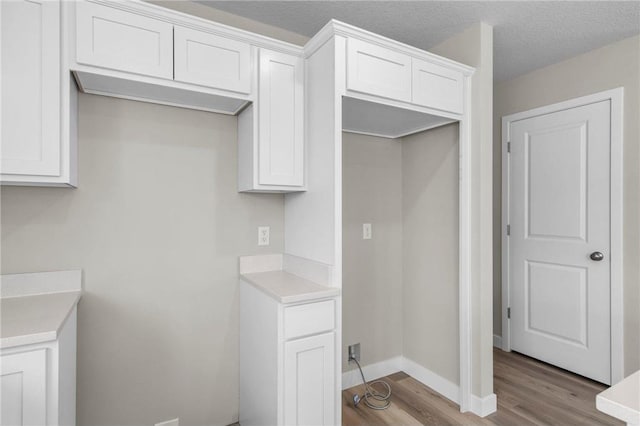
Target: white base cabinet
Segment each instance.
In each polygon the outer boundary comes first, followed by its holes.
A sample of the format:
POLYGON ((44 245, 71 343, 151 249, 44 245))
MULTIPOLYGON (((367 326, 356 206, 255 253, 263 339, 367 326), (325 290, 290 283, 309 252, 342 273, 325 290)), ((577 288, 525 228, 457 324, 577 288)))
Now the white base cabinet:
POLYGON ((331 332, 286 342, 284 346, 284 398, 285 402, 284 413, 284 425, 322 425, 330 423, 333 417, 333 406, 323 401, 333 401, 335 392, 334 383, 335 370, 334 365, 335 333, 331 332))
POLYGON ((314 300, 293 304, 280 303, 251 284, 240 280, 240 422, 243 426, 260 425, 336 425, 335 340, 335 299, 314 300))
POLYGON ((0 350, 0 426, 75 426, 76 400, 76 354, 77 308, 74 307, 65 322, 56 340, 49 342, 12 347, 0 350))

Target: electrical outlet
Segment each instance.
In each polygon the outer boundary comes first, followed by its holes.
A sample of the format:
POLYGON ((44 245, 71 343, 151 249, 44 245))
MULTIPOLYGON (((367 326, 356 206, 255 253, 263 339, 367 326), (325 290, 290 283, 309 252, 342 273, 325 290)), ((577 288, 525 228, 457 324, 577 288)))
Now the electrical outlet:
POLYGON ((179 426, 179 418, 175 418, 175 419, 165 421, 158 423, 155 424, 155 426, 179 426))
POLYGON ((356 343, 348 346, 348 350, 349 362, 353 359, 357 360, 359 363, 360 359, 360 343, 356 343))
POLYGON ((261 226, 259 227, 258 228, 258 246, 268 246, 270 243, 270 227, 268 226, 261 226))
POLYGON ((369 223, 364 223, 363 226, 363 239, 372 239, 372 225, 369 223))

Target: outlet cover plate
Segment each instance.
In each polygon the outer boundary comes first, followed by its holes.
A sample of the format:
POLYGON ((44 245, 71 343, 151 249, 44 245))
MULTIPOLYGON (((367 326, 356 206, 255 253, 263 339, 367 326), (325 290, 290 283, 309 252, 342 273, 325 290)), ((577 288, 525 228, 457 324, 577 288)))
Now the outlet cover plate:
POLYGON ((348 346, 348 350, 349 362, 353 358, 357 360, 359 363, 360 359, 360 351, 361 353, 360 347, 360 343, 355 343, 357 344, 350 345, 348 346))
POLYGON ((269 246, 270 242, 270 227, 268 226, 261 226, 259 227, 258 228, 258 246, 269 246))
POLYGON ((363 239, 372 239, 372 227, 371 223, 363 223, 363 239))

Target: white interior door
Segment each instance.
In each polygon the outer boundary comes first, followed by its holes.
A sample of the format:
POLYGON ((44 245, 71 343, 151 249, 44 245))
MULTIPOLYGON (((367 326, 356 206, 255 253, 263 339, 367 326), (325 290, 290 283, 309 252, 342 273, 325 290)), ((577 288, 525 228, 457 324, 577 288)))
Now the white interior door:
POLYGON ((509 273, 511 320, 511 349, 604 383, 611 384, 610 325, 610 189, 611 105, 609 100, 511 122, 509 132, 511 142, 509 192, 509 273))

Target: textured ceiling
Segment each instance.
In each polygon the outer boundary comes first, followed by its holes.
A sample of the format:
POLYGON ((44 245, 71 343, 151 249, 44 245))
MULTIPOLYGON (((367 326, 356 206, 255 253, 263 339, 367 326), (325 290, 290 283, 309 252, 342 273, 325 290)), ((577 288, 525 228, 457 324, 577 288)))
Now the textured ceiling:
POLYGON ((482 21, 494 26, 494 76, 496 81, 507 80, 539 68, 633 35, 640 33, 640 1, 493 1, 304 1, 226 1, 202 0, 198 2, 235 14, 311 37, 332 18, 345 22, 426 50, 477 22, 482 21))

